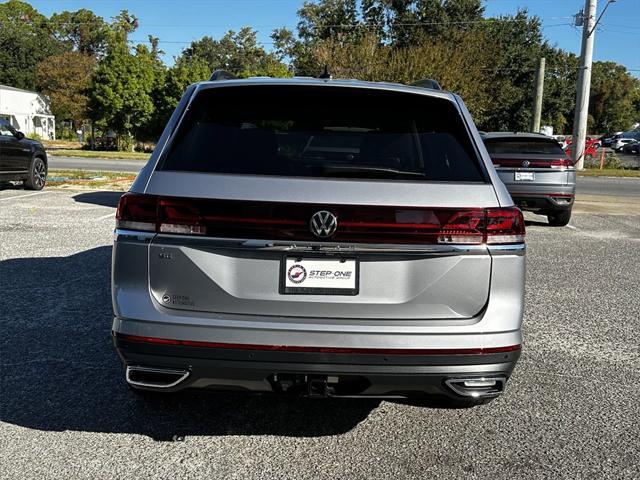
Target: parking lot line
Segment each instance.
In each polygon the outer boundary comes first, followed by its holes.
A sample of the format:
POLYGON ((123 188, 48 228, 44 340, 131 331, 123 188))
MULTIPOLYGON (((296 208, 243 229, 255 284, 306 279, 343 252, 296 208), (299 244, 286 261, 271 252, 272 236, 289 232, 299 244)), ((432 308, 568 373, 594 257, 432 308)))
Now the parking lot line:
POLYGON ((113 218, 115 216, 115 212, 110 212, 110 213, 97 218, 97 220, 102 220, 110 218, 113 218))
POLYGON ((0 197, 0 201, 3 201, 12 199, 28 197, 36 195, 46 194, 47 193, 51 193, 51 191, 38 191, 40 192, 36 192, 24 195, 17 195, 9 197, 1 198, 0 197))

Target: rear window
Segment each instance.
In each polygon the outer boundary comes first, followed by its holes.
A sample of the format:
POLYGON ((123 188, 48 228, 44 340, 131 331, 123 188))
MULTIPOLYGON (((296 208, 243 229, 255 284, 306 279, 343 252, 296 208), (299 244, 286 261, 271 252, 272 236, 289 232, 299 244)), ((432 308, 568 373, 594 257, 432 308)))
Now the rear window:
POLYGON ((560 145, 554 140, 543 138, 538 139, 498 138, 491 139, 489 138, 485 140, 485 145, 489 154, 533 154, 558 155, 562 157, 565 155, 560 145))
POLYGON ((159 170, 236 174, 375 179, 408 179, 412 180, 484 182, 485 178, 461 117, 454 105, 448 100, 412 94, 359 88, 261 85, 252 86, 211 88, 200 92, 191 104, 167 154, 159 165, 159 170))

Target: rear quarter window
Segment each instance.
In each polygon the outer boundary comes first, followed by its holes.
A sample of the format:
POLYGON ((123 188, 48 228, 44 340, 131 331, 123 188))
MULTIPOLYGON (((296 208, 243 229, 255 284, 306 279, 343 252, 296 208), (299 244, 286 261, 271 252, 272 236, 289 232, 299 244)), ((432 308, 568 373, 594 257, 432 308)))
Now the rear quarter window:
POLYGON ((159 163, 158 170, 232 174, 371 179, 394 179, 454 182, 486 182, 485 175, 458 109, 450 100, 421 95, 364 88, 262 85, 258 86, 226 86, 201 90, 193 101, 172 141, 167 153, 159 163))

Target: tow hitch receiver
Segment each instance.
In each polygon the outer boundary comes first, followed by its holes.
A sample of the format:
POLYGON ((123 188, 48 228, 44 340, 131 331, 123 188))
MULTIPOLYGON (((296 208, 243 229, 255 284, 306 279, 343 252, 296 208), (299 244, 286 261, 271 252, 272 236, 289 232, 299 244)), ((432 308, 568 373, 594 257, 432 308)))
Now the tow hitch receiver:
POLYGON ((302 396, 315 397, 328 397, 335 394, 335 390, 334 385, 338 383, 338 377, 333 377, 325 375, 284 374, 273 374, 269 379, 274 391, 279 392, 297 394, 302 396))
POLYGON ((312 397, 327 397, 332 395, 336 392, 334 388, 328 384, 327 376, 319 378, 309 378, 307 385, 307 396, 312 397))

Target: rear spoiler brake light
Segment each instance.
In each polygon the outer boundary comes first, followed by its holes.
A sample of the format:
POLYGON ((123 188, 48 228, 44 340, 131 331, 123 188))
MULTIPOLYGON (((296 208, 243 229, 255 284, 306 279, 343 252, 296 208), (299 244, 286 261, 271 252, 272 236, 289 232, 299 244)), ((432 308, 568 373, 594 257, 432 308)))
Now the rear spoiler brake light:
POLYGON ((497 244, 523 243, 525 234, 523 214, 517 207, 493 208, 466 208, 396 207, 348 205, 326 207, 310 204, 288 204, 261 202, 230 201, 168 197, 131 193, 121 196, 116 215, 117 228, 140 231, 182 235, 204 235, 213 237, 305 241, 389 244, 497 244), (337 219, 337 229, 334 235, 325 239, 314 236, 309 228, 311 216, 316 212, 328 207, 337 219))

